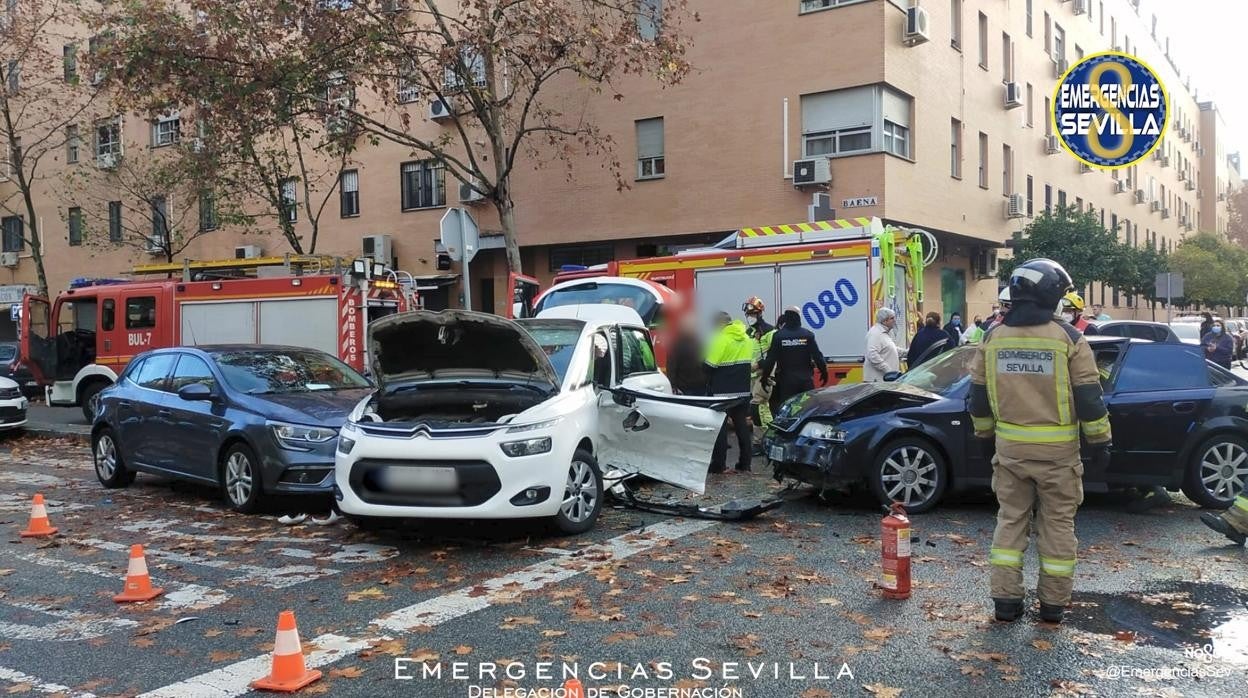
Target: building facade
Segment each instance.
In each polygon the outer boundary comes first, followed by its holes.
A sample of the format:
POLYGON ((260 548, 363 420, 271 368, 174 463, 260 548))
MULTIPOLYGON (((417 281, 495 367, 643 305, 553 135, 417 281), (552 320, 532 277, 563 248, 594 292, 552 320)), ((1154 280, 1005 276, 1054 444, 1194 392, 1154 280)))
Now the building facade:
MULTIPOLYGON (((518 173, 514 193, 524 269, 547 283, 562 266, 657 255, 714 241, 741 227, 805 221, 813 193, 827 191, 835 217, 879 216, 887 221, 931 231, 940 243, 940 256, 928 272, 926 310, 983 314, 996 299, 995 260, 1035 214, 1060 204, 1093 211, 1127 243, 1172 248, 1188 233, 1217 226, 1216 204, 1231 175, 1212 171, 1226 168, 1225 125, 1207 123, 1217 112, 1197 103, 1141 3, 1127 0, 922 0, 927 19, 924 37, 907 36, 907 5, 900 0, 690 0, 702 21, 692 25, 691 74, 681 85, 664 89, 638 78, 617 86, 625 99, 587 97, 585 112, 611 134, 629 186, 622 190, 598 157, 577 158, 566 177, 562 163, 539 163, 518 173), (1083 55, 1117 49, 1138 56, 1158 72, 1169 93, 1172 119, 1164 142, 1148 160, 1116 171, 1089 170, 1055 144, 1049 109, 1059 75, 1083 55), (794 162, 828 159, 828 182, 812 186, 794 185, 794 162)), ((432 307, 458 306, 457 269, 438 270, 437 229, 447 206, 460 205, 458 181, 396 148, 380 145, 357 152, 322 218, 318 253, 358 256, 365 236, 388 235, 397 265, 423 279, 432 307)), ((77 276, 117 275, 149 257, 134 247, 81 246, 71 233, 75 191, 65 184, 39 200, 53 291, 77 276)), ((481 310, 503 307, 506 266, 490 208, 469 202, 487 235, 472 269, 473 305, 481 310)), ((126 147, 125 157, 144 157, 193 129, 128 114, 117 121, 116 139, 126 147)), ((237 245, 259 245, 267 255, 286 251, 281 235, 242 236, 225 226, 196 239, 183 254, 196 259, 231 257, 237 245)), ((77 163, 59 163, 62 169, 100 166, 115 136, 93 122, 77 163)), ((1118 318, 1140 313, 1137 302, 1099 284, 1085 291, 1118 318)), ((192 195, 163 199, 164 216, 201 226, 200 202, 192 195)), ((4 283, 28 283, 34 276, 27 260, 0 271, 4 283)), ((413 129, 445 129, 446 123, 422 117, 425 105, 416 102, 413 129)), ((118 193, 117 207, 134 207, 118 193)))

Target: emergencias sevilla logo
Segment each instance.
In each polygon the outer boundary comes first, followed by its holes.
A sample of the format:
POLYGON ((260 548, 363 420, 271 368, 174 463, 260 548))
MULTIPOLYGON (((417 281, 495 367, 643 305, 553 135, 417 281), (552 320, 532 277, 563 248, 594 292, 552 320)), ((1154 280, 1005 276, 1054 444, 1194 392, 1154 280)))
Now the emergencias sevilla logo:
POLYGON ((1170 116, 1168 95, 1156 73, 1139 58, 1120 52, 1105 52, 1087 56, 1068 70, 1059 82, 1055 94, 1051 116, 1054 128, 1064 148, 1082 162, 1090 166, 1107 169, 1126 167, 1148 156, 1160 143, 1170 116))

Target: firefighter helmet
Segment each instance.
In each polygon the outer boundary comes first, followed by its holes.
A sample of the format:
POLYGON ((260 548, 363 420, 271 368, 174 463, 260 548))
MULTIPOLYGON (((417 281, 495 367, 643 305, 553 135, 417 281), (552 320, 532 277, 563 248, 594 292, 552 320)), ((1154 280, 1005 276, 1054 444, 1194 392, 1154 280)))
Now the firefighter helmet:
POLYGON ((765 305, 761 298, 754 296, 750 296, 742 306, 742 311, 748 315, 753 314, 761 316, 765 311, 765 305))
POLYGON ((999 294, 998 300, 1000 305, 1004 308, 1010 307, 1011 301, 1010 289, 1007 285, 999 294))
POLYGON ((1085 310, 1085 303, 1081 296, 1076 291, 1072 291, 1063 296, 1063 302, 1064 306, 1070 307, 1081 313, 1085 310))
POLYGON ((1073 283, 1071 277, 1061 265, 1051 259, 1037 258, 1028 261, 1015 268, 1011 275, 1008 289, 1012 303, 1023 302, 1031 302, 1043 308, 1056 309, 1067 293, 1073 290, 1073 283))

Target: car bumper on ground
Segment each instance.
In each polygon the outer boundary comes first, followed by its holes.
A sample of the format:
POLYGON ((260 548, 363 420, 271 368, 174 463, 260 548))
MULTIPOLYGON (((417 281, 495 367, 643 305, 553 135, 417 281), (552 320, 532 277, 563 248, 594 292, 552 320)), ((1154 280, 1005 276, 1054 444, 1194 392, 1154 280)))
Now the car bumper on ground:
POLYGON ((397 438, 365 436, 359 439, 349 455, 337 454, 334 492, 340 510, 347 514, 372 517, 459 519, 504 519, 554 516, 559 509, 567 482, 568 470, 577 441, 570 437, 544 432, 509 434, 502 432, 479 438, 397 438), (501 442, 550 437, 553 445, 549 452, 534 456, 508 457, 500 448, 501 442))

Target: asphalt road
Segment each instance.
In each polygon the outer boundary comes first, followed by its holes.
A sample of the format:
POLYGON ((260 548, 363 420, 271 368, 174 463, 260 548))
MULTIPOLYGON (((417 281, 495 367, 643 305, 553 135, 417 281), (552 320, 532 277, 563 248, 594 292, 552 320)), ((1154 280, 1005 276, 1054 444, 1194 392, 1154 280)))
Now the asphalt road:
MULTIPOLYGON (((1127 515, 1116 497, 1092 497, 1077 519, 1081 546, 1076 599, 1068 624, 1046 627, 1032 617, 1011 626, 991 621, 987 594, 987 549, 995 514, 987 496, 952 504, 915 520, 915 594, 907 601, 885 601, 873 588, 879 562, 879 512, 869 503, 846 496, 824 503, 805 492, 788 492, 785 508, 747 523, 714 523, 610 509, 589 535, 559 539, 528 523, 414 523, 394 531, 368 534, 349 525, 284 527, 275 521, 280 509, 317 506, 317 501, 286 501, 268 516, 228 514, 212 491, 143 476, 129 489, 106 491, 94 480, 86 447, 79 441, 12 438, 0 442, 0 525, 9 543, 0 549, 0 690, 15 694, 236 696, 267 671, 276 617, 283 608, 296 611, 305 654, 326 676, 303 692, 341 696, 481 696, 486 689, 558 687, 566 664, 598 695, 647 695, 636 689, 686 688, 686 695, 828 698, 835 695, 1244 695, 1248 687, 1248 551, 1230 547, 1196 521, 1198 510, 1184 501, 1144 515, 1127 515), (118 606, 110 598, 120 591, 130 544, 144 543, 153 580, 166 594, 151 603, 118 606), (58 537, 48 540, 19 539, 33 492, 45 494, 58 537)), ((711 476, 708 499, 776 492, 770 479, 759 474, 711 476)))

